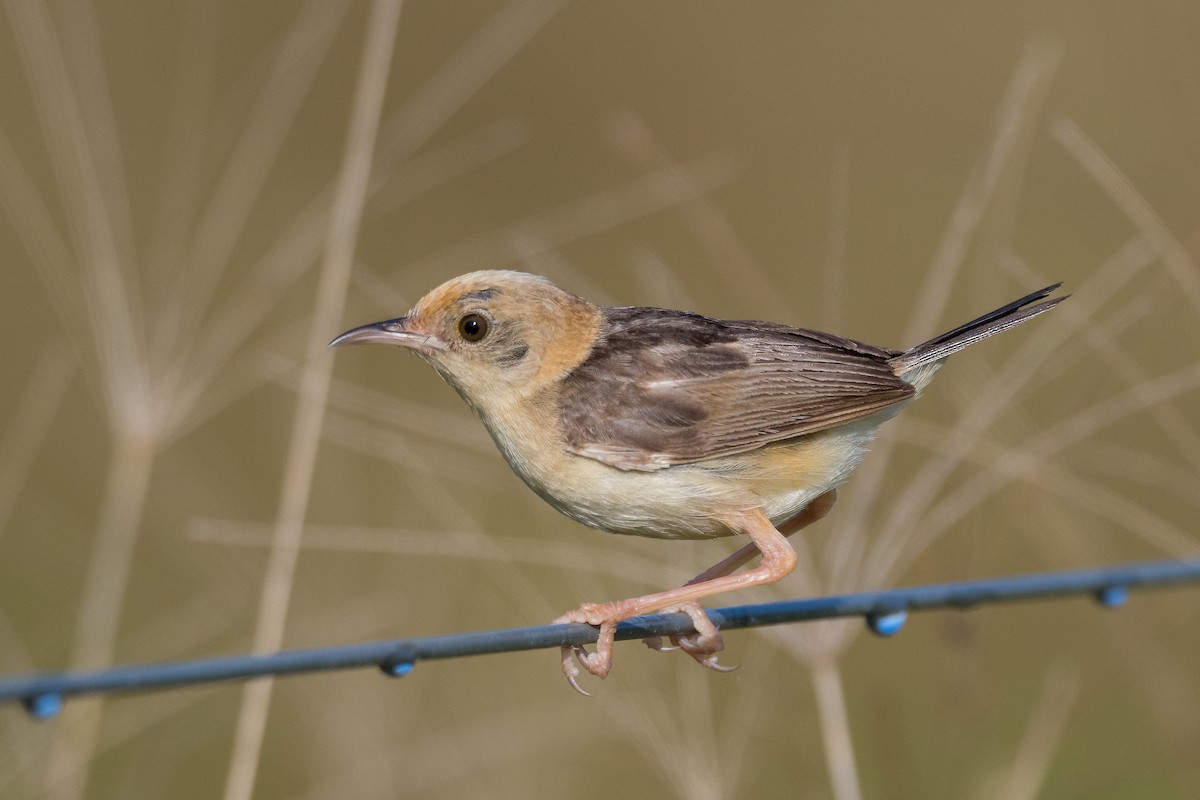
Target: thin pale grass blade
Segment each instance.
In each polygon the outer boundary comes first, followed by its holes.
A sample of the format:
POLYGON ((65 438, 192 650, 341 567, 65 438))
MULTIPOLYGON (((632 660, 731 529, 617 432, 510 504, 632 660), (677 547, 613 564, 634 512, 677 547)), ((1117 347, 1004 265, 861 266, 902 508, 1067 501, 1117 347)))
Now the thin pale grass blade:
POLYGON ((788 319, 795 311, 773 284, 762 265, 752 256, 723 210, 694 184, 692 174, 671 157, 655 138, 647 123, 632 110, 625 110, 615 114, 608 126, 608 138, 615 148, 643 173, 657 175, 665 190, 689 198, 675 207, 688 231, 708 254, 718 277, 749 306, 763 309, 762 314, 771 319, 788 319))
POLYGON ((399 292, 389 283, 367 267, 363 266, 355 270, 354 284, 361 294, 374 299, 375 303, 380 307, 387 309, 389 314, 394 309, 406 309, 411 307, 412 303, 409 295, 399 292))
POLYGON ((75 372, 74 358, 65 343, 59 340, 52 340, 43 350, 0 439, 0 543, 13 509, 24 487, 33 464, 57 415, 68 386, 75 372))
POLYGON ((156 318, 153 341, 156 368, 172 376, 172 384, 183 380, 183 364, 213 300, 213 295, 228 267, 230 258, 304 101, 349 6, 348 0, 309 0, 299 12, 277 52, 268 75, 234 149, 227 160, 199 221, 184 261, 186 269, 180 271, 156 318))
POLYGON ((1176 465, 1149 452, 1118 444, 1102 442, 1086 442, 1081 444, 1080 457, 1090 468, 1102 474, 1109 475, 1124 483, 1169 491, 1179 502, 1192 505, 1200 515, 1200 495, 1196 491, 1196 475, 1194 471, 1182 470, 1176 465))
MULTIPOLYGON (((770 719, 779 711, 780 691, 771 681, 740 681, 736 686, 737 696, 714 717, 714 724, 720 735, 718 746, 722 763, 721 773, 723 793, 721 797, 735 797, 747 782, 747 776, 755 773, 763 756, 760 744, 764 720, 770 719)), ((761 664, 758 659, 767 660, 766 652, 757 651, 755 655, 756 663, 761 664)))
MULTIPOLYGON (((504 565, 523 564, 590 573, 611 579, 660 588, 669 564, 595 544, 532 537, 498 536, 483 531, 454 529, 427 531, 404 528, 376 528, 361 526, 336 526, 306 525, 304 535, 303 550, 473 560, 504 565)), ((198 518, 187 523, 186 535, 190 541, 225 546, 262 548, 270 545, 269 524, 198 518)), ((551 608, 546 597, 515 597, 514 602, 540 604, 551 608)), ((687 579, 680 571, 679 581, 687 579)))
POLYGON ((364 418, 382 428, 397 432, 417 434, 483 454, 496 455, 495 445, 482 427, 463 410, 451 411, 439 406, 431 406, 343 380, 335 380, 332 395, 332 406, 340 411, 364 418))
POLYGON ((537 236, 525 233, 517 233, 514 238, 513 245, 517 253, 518 268, 524 271, 544 276, 557 283, 572 287, 573 292, 587 297, 593 302, 603 305, 619 305, 610 291, 594 281, 582 271, 576 268, 550 244, 541 240, 537 236))
POLYGON ((517 762, 535 765, 539 775, 544 775, 548 766, 579 748, 591 747, 595 738, 597 747, 603 730, 596 726, 580 726, 564 738, 562 720, 568 712, 565 704, 548 704, 503 714, 473 716, 469 722, 450 725, 445 729, 414 731, 413 737, 398 748, 376 747, 359 754, 338 774, 319 779, 295 800, 321 800, 358 797, 361 773, 390 774, 399 763, 404 765, 402 781, 395 781, 391 796, 420 798, 453 791, 478 776, 493 775, 517 762))
MULTIPOLYGON (((389 428, 364 422, 341 413, 329 410, 323 437, 325 441, 346 449, 393 465, 401 470, 410 469, 410 456, 403 455, 418 450, 410 444, 410 433, 401 433, 389 428)), ((472 457, 452 448, 450 442, 441 443, 434 441, 421 448, 419 457, 423 462, 423 467, 441 481, 457 484, 460 491, 501 490, 520 490, 515 479, 499 469, 492 470, 482 469, 463 470, 464 460, 472 457)), ((494 448, 485 457, 498 460, 494 448)), ((483 451, 482 447, 472 449, 479 454, 483 451)), ((393 472, 398 476, 404 473, 393 472)))
POLYGON ((105 399, 114 425, 148 431, 153 426, 142 339, 131 303, 135 293, 122 269, 102 183, 89 144, 89 138, 63 56, 62 47, 46 7, 33 0, 5 0, 15 30, 14 37, 31 86, 70 229, 73 246, 81 258, 83 303, 100 369, 105 399))
MULTIPOLYGON (((181 417, 172 416, 164 421, 163 446, 171 444, 205 425, 222 412, 262 387, 282 382, 294 367, 286 360, 278 358, 274 349, 267 346, 246 349, 233 356, 222 371, 219 380, 215 380, 190 408, 185 409, 178 405, 172 406, 172 412, 185 412, 181 417)), ((279 334, 289 330, 294 326, 286 326, 279 334)))
MULTIPOLYGON (((1173 557, 1180 558, 1195 557, 1200 551, 1200 540, 1193 531, 1175 525, 1154 510, 1133 500, 1125 493, 1080 477, 1070 470, 1053 466, 1052 461, 1034 469, 1029 480, 1031 484, 1071 502, 1081 515, 1092 514, 1118 525, 1132 536, 1173 557)), ((947 507, 947 517, 960 517, 953 507, 947 507)))
POLYGON ((862 797, 841 673, 835 661, 827 659, 817 661, 811 665, 813 684, 817 701, 818 713, 832 795, 837 800, 858 800, 862 797))
POLYGON ((1171 232, 1161 217, 1112 160, 1069 118, 1059 117, 1051 122, 1051 132, 1058 141, 1104 189, 1122 211, 1160 254, 1168 271, 1196 312, 1200 314, 1200 268, 1182 244, 1171 232))
MULTIPOLYGON (((266 570, 257 618, 253 650, 259 653, 278 650, 282 643, 302 531, 315 467, 332 366, 332 354, 325 346, 328 334, 341 317, 353 262, 354 247, 362 212, 401 7, 399 0, 377 0, 372 7, 340 175, 328 229, 326 257, 322 266, 306 352, 303 381, 286 460, 276 528, 266 570)), ((243 694, 224 794, 225 800, 249 800, 253 792, 273 686, 271 680, 248 684, 243 694)))
POLYGON ((566 0, 521 0, 507 3, 480 28, 478 32, 441 66, 431 79, 425 82, 385 124, 379 138, 382 156, 381 169, 390 169, 392 160, 405 161, 427 142, 468 100, 535 37, 566 4, 566 0))
POLYGON ((205 147, 209 141, 212 112, 210 108, 220 50, 218 44, 221 14, 220 5, 206 0, 189 0, 183 28, 184 34, 175 66, 177 75, 171 92, 172 102, 168 111, 161 182, 155 194, 157 200, 151 218, 145 251, 146 303, 162 303, 185 259, 190 230, 197 215, 197 207, 203 195, 205 147))
POLYGON ((1160 626, 1140 626, 1135 624, 1124 627, 1118 640, 1113 642, 1112 652, 1134 678, 1132 687, 1139 693, 1140 705, 1155 721, 1166 748, 1174 747, 1176 753, 1190 753, 1192 745, 1200 736, 1200 721, 1194 711, 1200 705, 1200 689, 1195 682, 1195 662, 1183 648, 1176 650, 1159 636, 1160 626))
POLYGON ((699 308, 696 298, 657 252, 647 247, 639 247, 630 256, 631 276, 638 287, 636 296, 648 298, 647 305, 669 308, 699 308))
POLYGON ((64 333, 71 338, 80 353, 88 351, 92 348, 87 327, 71 323, 86 317, 80 284, 73 270, 74 258, 67 241, 62 237, 42 196, 2 128, 0 126, 0 203, 23 247, 63 325, 64 333))
MULTIPOLYGON (((406 161, 489 79, 542 28, 563 4, 563 0, 535 1, 508 4, 450 59, 385 125, 380 135, 375 169, 380 175, 393 171, 397 163, 406 161)), ((224 345, 209 348, 216 351, 189 368, 189 372, 207 377, 220 368, 240 340, 248 335, 260 318, 263 296, 271 297, 277 280, 262 281, 257 274, 252 282, 235 293, 236 308, 233 313, 217 313, 209 329, 218 333, 201 339, 212 340, 218 334, 224 345)), ((320 197, 304 211, 277 248, 287 254, 265 270, 267 278, 283 273, 295 277, 307 268, 309 261, 303 254, 314 251, 312 239, 305 241, 327 216, 324 198, 320 197)), ((376 191, 382 183, 376 182, 368 186, 367 192, 376 191)), ((204 386, 210 378, 205 377, 199 385, 204 386)))
POLYGON ((991 788, 980 793, 981 800, 1035 800, 1042 795, 1047 775, 1052 765, 1080 690, 1080 679, 1077 671, 1059 667, 1050 669, 1044 680, 1042 690, 1024 735, 1005 774, 994 777, 991 788))
POLYGON ((447 142, 401 162, 392 172, 379 179, 379 186, 371 191, 373 199, 366 215, 369 220, 389 218, 403 206, 443 184, 514 153, 530 142, 532 132, 527 120, 511 114, 458 139, 447 142))
POLYGON ((1104 427, 1153 404, 1200 388, 1200 366, 1194 366, 1167 375, 1147 385, 1114 396, 1077 413, 1058 425, 1029 437, 1030 444, 1010 451, 1008 455, 991 463, 987 472, 975 476, 942 500, 923 511, 918 523, 909 534, 908 547, 889 554, 889 560, 872 565, 878 570, 872 577, 878 580, 891 580, 906 569, 920 553, 968 512, 1025 472, 1033 471, 1070 445, 1086 439, 1104 427))
POLYGON ((1006 173, 1022 160, 1019 147, 1029 148, 1028 132, 1039 115, 1061 57, 1061 48, 1050 39, 1036 38, 1025 49, 999 108, 994 138, 986 154, 973 171, 923 283, 916 296, 916 303, 903 339, 914 342, 926 339, 933 333, 932 327, 943 317, 955 276, 965 261, 967 249, 1006 173))
MULTIPOLYGON (((210 651, 214 640, 222 637, 237 621, 237 613, 241 608, 235 594, 228 592, 225 584, 213 583, 211 588, 199 592, 176 608, 167 610, 143 627, 131 631, 122 641, 134 660, 169 660, 200 652, 210 651)), ((103 740, 97 745, 96 756, 100 757, 117 750, 169 720, 176 719, 220 695, 223 689, 217 686, 190 687, 187 692, 165 693, 156 697, 152 704, 113 704, 105 715, 103 740)), ((222 741, 228 734, 222 730, 212 737, 222 741)))
MULTIPOLYGON (((1049 40, 1036 39, 1027 46, 1009 83, 997 113, 996 127, 988 150, 970 174, 938 249, 915 296, 916 303, 901 342, 917 342, 926 339, 934 332, 933 327, 943 315, 951 287, 966 258, 969 246, 1004 178, 1022 163, 1029 144, 1028 131, 1034 127, 1061 55, 1059 47, 1049 40)), ((863 561, 868 558, 865 533, 869 528, 867 517, 880 503, 884 477, 889 473, 893 439, 885 432, 876 442, 871 455, 856 476, 856 502, 848 505, 833 522, 832 547, 827 561, 831 590, 860 585, 863 561)))
MULTIPOLYGON (((7 5, 48 146, 76 252, 81 256, 83 313, 70 321, 76 326, 87 320, 98 363, 102 389, 116 440, 91 561, 84 586, 69 666, 76 669, 106 666, 111 660, 117 622, 147 489, 154 448, 151 438, 154 425, 140 326, 133 303, 138 291, 121 261, 110 202, 76 94, 52 20, 42 4, 10 0, 7 5)), ((60 721, 45 765, 44 786, 47 797, 71 799, 83 796, 90 762, 96 748, 102 704, 94 698, 71 708, 60 721)), ((43 231, 40 237, 43 245, 50 240, 43 231)))
MULTIPOLYGON (((71 651, 68 661, 70 670, 98 669, 112 664, 121 607, 132 566, 133 552, 144 509, 155 452, 154 442, 135 436, 123 436, 117 432, 91 555, 80 599, 71 651)), ((68 707, 56 723, 55 738, 45 764, 44 789, 46 797, 72 800, 82 797, 86 789, 90 765, 97 748, 103 701, 99 698, 84 698, 68 707)))
MULTIPOLYGON (((274 244, 225 301, 210 314, 196 338, 196 348, 185 369, 181 360, 177 368, 186 373, 186 382, 177 392, 168 425, 181 425, 187 419, 194 405, 201 403, 204 393, 217 379, 233 356, 247 341, 278 301, 320 255, 333 192, 331 188, 314 198, 277 239, 274 244)), ((368 186, 368 195, 392 184, 405 188, 393 197, 409 200, 481 165, 491 158, 504 155, 524 141, 521 126, 498 123, 406 163, 391 179, 374 174, 368 186)), ((366 293, 371 297, 386 298, 394 294, 391 290, 373 286, 366 293)), ((368 277, 356 268, 353 279, 357 285, 368 277)), ((403 303, 393 303, 393 308, 408 307, 403 303)))
MULTIPOLYGON (((1097 326, 1085 325, 1077 310, 1068 304, 1060 313, 1076 317, 1080 325, 1083 340, 1126 386, 1136 387, 1148 378, 1138 359, 1126 352, 1106 330, 1097 326)), ((1166 435, 1167 440, 1195 469, 1200 470, 1200 433, 1182 413, 1171 404, 1165 403, 1152 406, 1149 411, 1166 435)), ((1009 250, 1000 255, 1005 266, 1018 275, 1030 278, 1036 277, 1035 271, 1028 263, 1009 250)), ((1136 241, 1140 247, 1145 247, 1145 241, 1139 236, 1136 241)))
MULTIPOLYGON (((664 174, 652 173, 625 184, 586 196, 579 200, 507 225, 497 230, 466 239, 429 256, 399 266, 393 273, 409 280, 431 281, 429 277, 511 263, 523 256, 516 243, 524 237, 558 247, 672 207, 691 198, 691 194, 680 194, 676 187, 663 185, 664 174)), ((729 158, 711 155, 686 164, 685 168, 691 176, 690 186, 701 192, 709 192, 736 179, 736 170, 729 158)))
POLYGON ((760 628, 757 633, 770 639, 797 661, 810 667, 822 661, 837 657, 862 628, 861 621, 835 620, 821 620, 790 630, 783 628, 760 628))
MULTIPOLYGON (((99 182, 103 189, 108 219, 119 258, 119 264, 130 287, 137 288, 139 281, 134 269, 139 262, 120 136, 101 43, 101 34, 93 3, 80 3, 72 7, 71 12, 60 15, 64 58, 72 85, 78 87, 77 98, 99 182)), ((130 297, 136 313, 140 293, 130 297)))
MULTIPOLYGON (((54 732, 48 729, 30 730, 27 719, 22 719, 17 715, 5 714, 0 716, 0 725, 5 733, 0 739, 4 746, 0 748, 0 797, 35 797, 38 792, 38 773, 54 732)), ((15 673, 22 673, 35 670, 35 660, 22 636, 11 624, 7 616, 0 610, 0 653, 4 670, 15 673)))
POLYGON ((676 671, 674 678, 676 697, 668 704, 658 692, 631 689, 626 682, 606 690, 619 698, 616 704, 606 703, 604 707, 611 724, 623 731, 626 737, 636 744, 636 750, 645 762, 662 775, 672 790, 671 796, 719 800, 723 795, 723 758, 717 747, 714 732, 718 727, 712 712, 710 689, 703 683, 711 678, 703 670, 676 671))
MULTIPOLYGON (((499 560, 503 552, 502 546, 495 536, 488 536, 487 528, 462 502, 461 494, 445 484, 424 462, 423 454, 402 437, 392 438, 394 457, 406 462, 405 479, 418 503, 431 515, 439 521, 445 530, 474 534, 478 554, 499 560)), ((507 597, 517 608, 530 608, 546 603, 546 596, 520 573, 513 571, 497 571, 489 573, 489 579, 495 583, 496 589, 507 597)))
POLYGON ((907 559, 924 548, 912 546, 915 540, 932 542, 918 531, 923 513, 981 436, 1026 388, 1043 365, 1059 358, 1061 345, 1078 331, 1077 319, 1094 319, 1102 305, 1114 296, 1138 274, 1128 266, 1145 263, 1123 247, 1072 298, 1074 315, 1050 315, 1033 328, 1004 368, 998 370, 986 387, 982 387, 959 420, 950 438, 952 445, 945 458, 926 464, 909 483, 893 507, 882 528, 883 532, 872 548, 863 576, 871 586, 873 581, 895 579, 894 565, 903 557, 907 559))
POLYGON ((971 479, 922 515, 920 529, 912 535, 909 550, 892 563, 887 575, 893 575, 906 569, 914 558, 970 509, 975 507, 1012 480, 1046 462, 1063 450, 1132 414, 1140 412, 1155 403, 1200 390, 1200 363, 1158 377, 1134 390, 1125 391, 1084 409, 1058 424, 1033 435, 1029 444, 992 463, 989 470, 971 479))
POLYGON ((205 588, 196 591, 176 604, 161 609, 154 618, 122 635, 122 651, 128 651, 130 661, 167 661, 183 658, 209 647, 217 640, 239 625, 238 614, 244 607, 236 592, 229 591, 228 584, 213 579, 205 588))
MULTIPOLYGON (((1133 536, 1175 557, 1190 557, 1200 550, 1200 540, 1191 532, 1174 524, 1151 509, 1137 502, 1126 494, 1112 489, 1099 482, 1083 477, 1072 470, 1049 461, 1030 462, 1020 449, 1007 447, 995 442, 981 441, 973 451, 969 462, 986 471, 994 470, 996 464, 1023 461, 1027 469, 1011 477, 1070 502, 1083 514, 1092 514, 1115 523, 1133 536)), ((928 447, 929 443, 945 441, 947 429, 934 423, 916 422, 907 427, 901 436, 906 443, 918 447, 928 447)), ((956 523, 981 502, 976 495, 957 504, 935 506, 934 511, 943 511, 943 524, 948 527, 956 523)), ((1190 472, 1174 470, 1170 475, 1163 474, 1164 479, 1172 477, 1189 486, 1195 502, 1195 481, 1190 472)), ((1139 454, 1128 454, 1132 460, 1139 454)))

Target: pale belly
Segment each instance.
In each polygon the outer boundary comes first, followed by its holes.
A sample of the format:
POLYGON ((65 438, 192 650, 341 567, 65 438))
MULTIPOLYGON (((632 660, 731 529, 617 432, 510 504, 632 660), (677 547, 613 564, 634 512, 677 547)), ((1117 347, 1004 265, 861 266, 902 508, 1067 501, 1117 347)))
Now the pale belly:
POLYGON ((562 513, 586 525, 610 532, 661 538, 712 538, 735 534, 722 521, 756 508, 776 524, 797 514, 816 497, 840 485, 857 465, 881 420, 867 419, 842 427, 771 445, 750 452, 650 471, 625 471, 583 456, 569 454, 550 460, 529 459, 508 450, 497 440, 513 468, 531 488, 562 513))

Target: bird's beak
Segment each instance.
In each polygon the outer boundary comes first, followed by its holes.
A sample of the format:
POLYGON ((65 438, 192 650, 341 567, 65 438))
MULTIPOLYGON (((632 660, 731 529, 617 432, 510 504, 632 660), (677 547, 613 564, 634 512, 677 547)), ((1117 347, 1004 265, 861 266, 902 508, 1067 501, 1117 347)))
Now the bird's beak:
POLYGON ((407 316, 352 328, 335 338, 329 343, 330 347, 355 344, 365 344, 374 343, 399 345, 423 352, 429 352, 447 349, 447 345, 440 338, 412 329, 407 316))

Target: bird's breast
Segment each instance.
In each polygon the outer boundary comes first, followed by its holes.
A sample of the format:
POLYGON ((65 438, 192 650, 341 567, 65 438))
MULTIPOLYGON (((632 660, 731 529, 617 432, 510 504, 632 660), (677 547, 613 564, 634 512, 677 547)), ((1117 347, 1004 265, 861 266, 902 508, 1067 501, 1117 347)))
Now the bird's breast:
POLYGON ((526 403, 520 412, 506 415, 482 414, 483 420, 506 460, 527 485, 563 514, 588 526, 611 532, 662 538, 712 538, 733 534, 724 521, 758 508, 776 524, 796 514, 817 496, 840 484, 857 464, 876 426, 864 422, 772 444, 752 451, 649 471, 623 470, 568 451, 554 413, 524 413, 544 406, 526 403))

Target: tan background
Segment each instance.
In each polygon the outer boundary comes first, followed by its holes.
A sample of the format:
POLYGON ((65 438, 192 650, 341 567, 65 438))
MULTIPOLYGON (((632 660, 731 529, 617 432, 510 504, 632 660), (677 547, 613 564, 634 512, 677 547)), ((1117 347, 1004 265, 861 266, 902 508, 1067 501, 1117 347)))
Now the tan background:
MULTIPOLYGON (((797 577, 732 602, 1196 554, 1200 466, 1200 269, 1200 11, 1194 3, 405 3, 386 75, 379 139, 344 311, 312 333, 333 186, 340 170, 371 10, 367 3, 7 3, 0 17, 0 376, 0 671, 240 653, 251 649, 293 431, 305 340, 392 315, 443 279, 479 267, 535 270, 598 302, 665 305, 825 328, 884 345, 905 346, 1056 279, 1076 295, 1054 314, 954 358, 922 401, 891 426, 829 519, 806 536, 819 588, 797 577)), ((52 723, 0 708, 0 796, 237 798, 224 788, 235 748, 260 797, 604 797, 1191 798, 1200 794, 1200 609, 1195 588, 1136 594, 1126 610, 1106 613, 1085 599, 917 615, 894 641, 862 636, 859 622, 730 633, 725 661, 743 666, 731 675, 707 674, 682 656, 619 645, 613 674, 583 699, 566 688, 550 651, 425 664, 395 683, 370 670, 284 680, 276 686, 263 738, 236 735, 242 687, 208 687, 74 704, 52 723)), ((460 400, 426 367, 394 350, 338 350, 283 640, 290 647, 539 623, 576 604, 669 587, 727 553, 732 545, 615 539, 559 518, 514 478, 460 400)))

